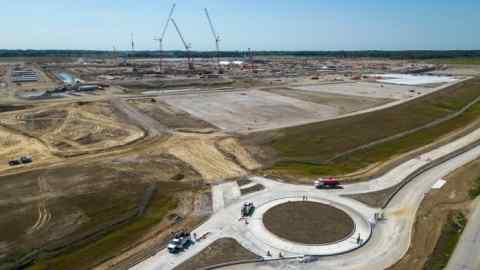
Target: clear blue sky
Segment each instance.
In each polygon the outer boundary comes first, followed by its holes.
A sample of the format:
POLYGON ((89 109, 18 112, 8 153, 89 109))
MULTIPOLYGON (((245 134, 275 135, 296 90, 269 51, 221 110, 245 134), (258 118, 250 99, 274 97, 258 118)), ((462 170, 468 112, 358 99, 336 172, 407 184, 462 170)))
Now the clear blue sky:
MULTIPOLYGON (((391 50, 414 49, 480 49, 480 0, 354 0, 202 0, 178 0, 175 18, 194 50, 214 50, 214 43, 202 8, 207 7, 222 38, 221 48, 227 50, 244 50, 249 47, 256 50, 361 50, 370 49, 391 50)), ((0 0, 1 11, 0 20, 0 48, 13 49, 93 49, 110 50, 114 45, 119 49, 128 49, 131 31, 135 34, 137 50, 157 48, 152 37, 159 34, 173 0, 153 0, 0 0)), ((170 26, 165 39, 165 49, 183 49, 174 28, 170 26)))

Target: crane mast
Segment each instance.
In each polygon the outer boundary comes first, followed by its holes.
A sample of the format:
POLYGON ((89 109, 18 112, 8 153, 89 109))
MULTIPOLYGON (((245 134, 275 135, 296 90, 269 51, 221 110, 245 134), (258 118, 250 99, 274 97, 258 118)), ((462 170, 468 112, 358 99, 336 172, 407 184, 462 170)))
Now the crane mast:
POLYGON ((155 38, 153 39, 159 43, 160 61, 160 69, 162 69, 163 63, 162 55, 163 51, 163 41, 168 27, 173 15, 174 11, 176 7, 176 4, 173 4, 170 11, 169 15, 165 23, 160 37, 159 38, 155 38))
POLYGON ((171 18, 172 23, 174 26, 185 48, 187 54, 187 58, 188 66, 189 70, 194 70, 194 68, 190 50, 191 48, 191 47, 185 40, 177 24, 173 18, 171 18))
POLYGON ((219 67, 219 72, 223 74, 223 70, 221 68, 219 59, 220 49, 220 41, 221 41, 220 37, 215 30, 215 29, 210 16, 207 8, 204 9, 204 10, 210 26, 211 31, 215 41, 216 51, 216 60, 217 64, 219 67))

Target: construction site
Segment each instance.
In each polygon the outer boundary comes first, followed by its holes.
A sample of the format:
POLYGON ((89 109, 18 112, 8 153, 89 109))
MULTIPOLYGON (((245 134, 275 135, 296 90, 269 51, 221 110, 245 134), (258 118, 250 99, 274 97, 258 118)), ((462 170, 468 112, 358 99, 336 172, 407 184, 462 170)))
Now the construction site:
POLYGON ((0 269, 48 270, 53 269, 131 269, 135 270, 192 269, 441 269, 428 267, 447 263, 431 257, 443 252, 452 237, 447 225, 465 227, 465 220, 473 220, 472 189, 480 175, 479 170, 464 172, 470 167, 477 167, 480 156, 480 66, 443 64, 425 60, 399 60, 384 58, 348 58, 256 55, 251 49, 242 57, 221 57, 221 38, 208 10, 204 10, 205 23, 213 35, 214 57, 197 58, 190 55, 192 48, 176 17, 173 4, 158 38, 159 57, 135 57, 135 40, 131 34, 131 49, 123 54, 114 50, 109 57, 34 58, 0 60, 0 229, 0 269), (173 58, 166 56, 163 46, 169 26, 182 42, 187 58, 173 58), (421 243, 422 234, 428 234, 430 238, 421 243), (430 232, 430 223, 437 223, 430 232))

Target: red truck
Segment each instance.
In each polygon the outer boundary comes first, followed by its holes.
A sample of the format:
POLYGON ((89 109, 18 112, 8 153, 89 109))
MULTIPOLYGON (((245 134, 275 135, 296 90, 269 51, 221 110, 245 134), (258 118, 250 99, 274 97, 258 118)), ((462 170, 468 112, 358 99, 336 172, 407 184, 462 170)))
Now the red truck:
POLYGON ((315 188, 320 189, 336 189, 341 188, 340 183, 338 180, 332 177, 328 177, 330 178, 321 178, 318 180, 314 182, 314 184, 315 188))

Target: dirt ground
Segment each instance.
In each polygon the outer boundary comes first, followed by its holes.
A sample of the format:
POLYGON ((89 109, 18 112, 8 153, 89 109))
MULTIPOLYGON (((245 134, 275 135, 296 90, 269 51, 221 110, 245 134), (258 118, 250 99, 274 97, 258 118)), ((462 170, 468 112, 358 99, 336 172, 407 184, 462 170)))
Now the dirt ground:
POLYGON ((54 161, 58 159, 51 154, 47 146, 38 140, 34 138, 28 137, 18 133, 13 132, 10 130, 0 126, 0 171, 11 168, 8 164, 9 160, 17 159, 21 157, 30 155, 34 157, 34 162, 43 161, 54 161))
POLYGON ((257 90, 249 90, 251 91, 239 92, 217 93, 196 95, 166 96, 159 98, 172 106, 177 107, 189 113, 194 116, 210 123, 224 130, 235 131, 241 130, 245 131, 248 130, 269 129, 328 119, 338 115, 337 110, 333 107, 326 105, 318 104, 257 90))
POLYGON ((179 196, 180 202, 177 208, 169 214, 169 218, 154 226, 143 238, 139 239, 124 250, 124 252, 108 261, 96 266, 94 270, 124 269, 128 268, 148 257, 153 255, 157 252, 165 247, 170 237, 172 232, 183 230, 189 231, 205 221, 213 212, 211 201, 211 197, 209 193, 201 192, 186 192, 179 196), (177 223, 173 217, 182 217, 182 223, 177 223))
POLYGON ((147 151, 99 160, 92 160, 49 169, 41 169, 14 175, 0 177, 0 230, 7 232, 0 239, 0 259, 13 259, 28 251, 42 246, 53 241, 67 241, 72 235, 88 231, 105 225, 133 210, 141 201, 147 186, 153 182, 159 183, 157 192, 161 194, 174 194, 193 187, 191 183, 199 180, 200 176, 189 166, 170 155, 154 150, 147 151))
POLYGON ((290 202, 273 207, 264 214, 263 218, 263 222, 266 228, 271 232, 280 237, 294 242, 306 244, 323 244, 330 243, 341 240, 351 235, 354 229, 354 224, 351 218, 344 212, 336 208, 326 205, 314 202, 302 201, 290 202))
POLYGON ((277 94, 302 100, 316 103, 323 104, 337 108, 340 114, 345 114, 370 108, 375 107, 394 101, 393 99, 377 98, 355 96, 351 96, 339 94, 326 93, 311 91, 307 91, 295 89, 287 88, 275 88, 273 89, 263 90, 277 94))
POLYGON ((79 102, 75 103, 43 106, 25 110, 2 113, 1 124, 16 131, 38 139, 39 143, 43 143, 48 150, 54 154, 64 156, 75 155, 95 151, 107 149, 113 147, 123 145, 141 138, 144 136, 144 132, 135 126, 124 124, 121 118, 115 115, 109 103, 105 102, 89 102, 83 103, 79 102))
POLYGON ((180 134, 176 134, 170 138, 163 146, 167 152, 190 165, 199 172, 203 179, 208 182, 213 183, 219 180, 233 178, 246 175, 247 171, 242 166, 250 169, 257 168, 258 164, 242 146, 236 140, 232 139, 222 140, 225 135, 180 134), (221 152, 216 145, 218 140, 223 147, 221 152))
POLYGON ((194 117, 188 113, 184 111, 169 105, 167 103, 160 101, 156 99, 137 99, 135 100, 130 100, 129 103, 133 105, 141 111, 156 120, 163 125, 169 128, 174 129, 180 128, 183 129, 215 129, 215 127, 207 122, 194 117))
POLYGON ((346 83, 324 84, 295 87, 293 89, 308 91, 328 93, 345 95, 356 96, 385 99, 405 99, 413 97, 417 95, 431 92, 435 89, 415 86, 408 86, 385 84, 365 82, 354 82, 352 83, 346 83))
POLYGON ((474 179, 480 177, 480 160, 476 160, 461 168, 455 171, 446 178, 447 183, 442 189, 436 190, 431 190, 425 197, 417 214, 411 246, 404 258, 388 270, 418 270, 423 269, 426 262, 432 253, 441 234, 442 228, 447 221, 448 214, 454 211, 460 211, 466 214, 468 213, 471 200, 468 193, 472 186, 474 179))
POLYGON ((195 270, 200 268, 214 265, 233 261, 244 260, 252 260, 257 258, 257 256, 244 248, 235 240, 230 238, 223 238, 216 241, 204 250, 198 254, 182 264, 176 267, 175 270, 195 270))

